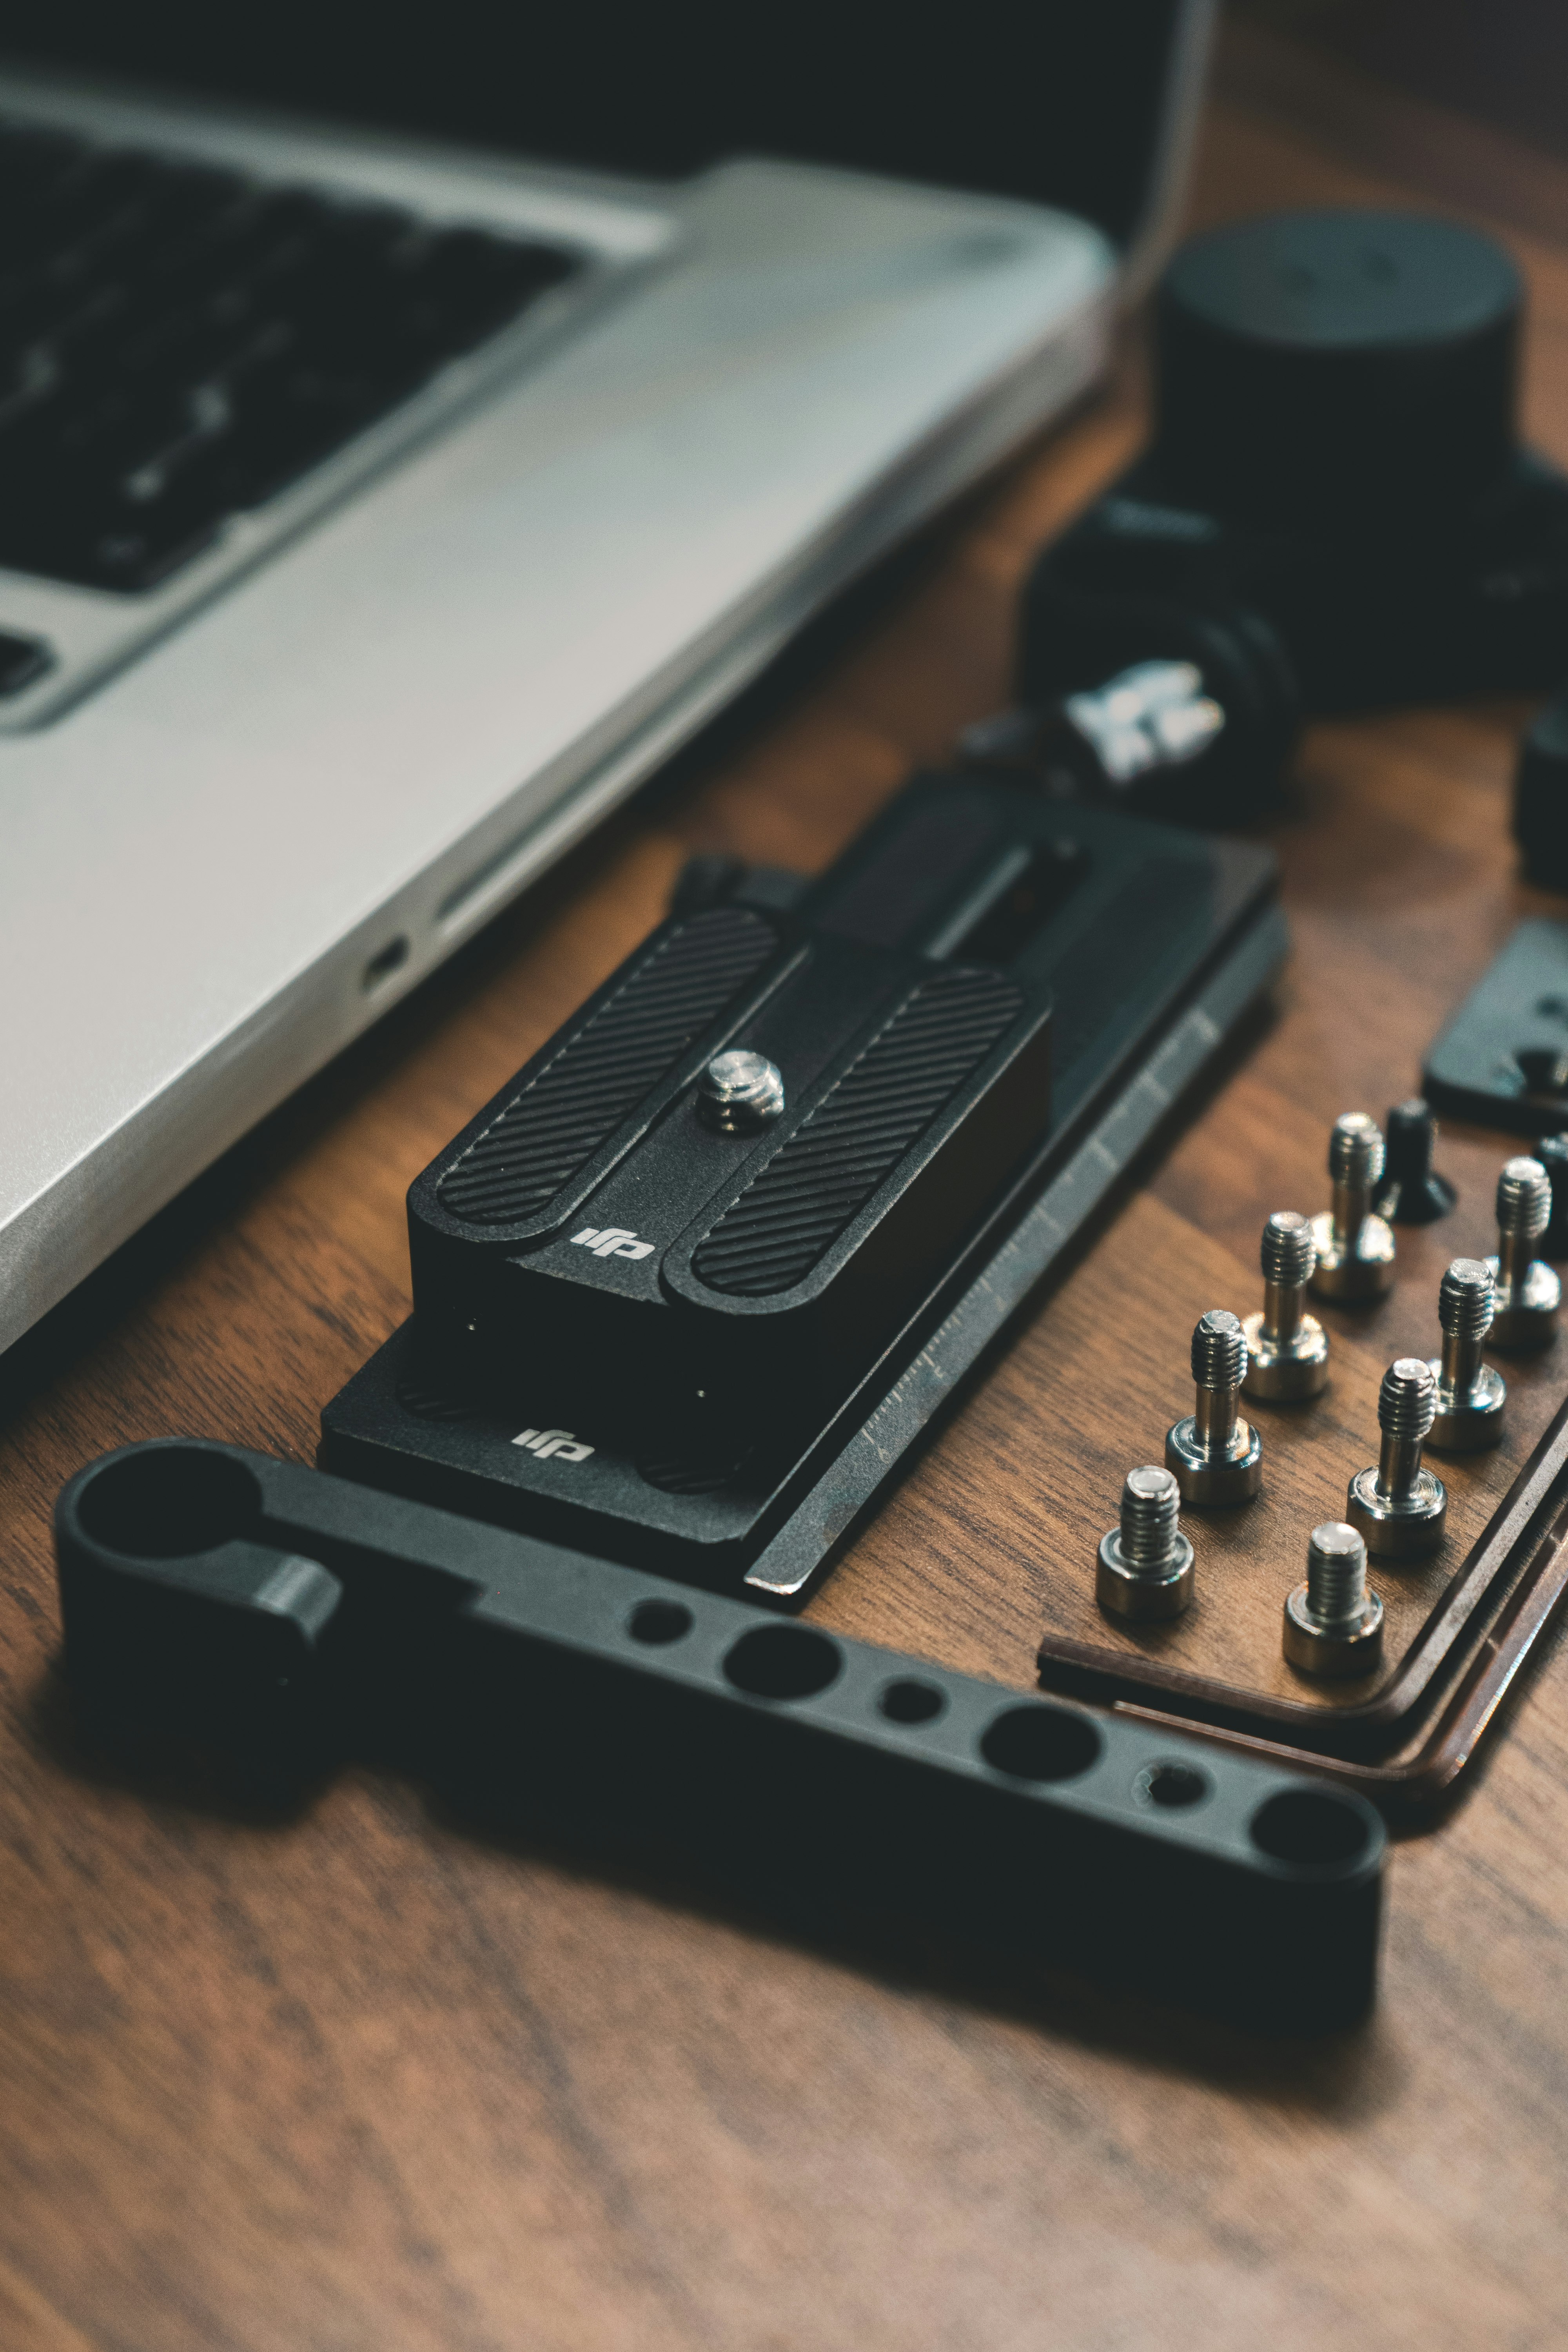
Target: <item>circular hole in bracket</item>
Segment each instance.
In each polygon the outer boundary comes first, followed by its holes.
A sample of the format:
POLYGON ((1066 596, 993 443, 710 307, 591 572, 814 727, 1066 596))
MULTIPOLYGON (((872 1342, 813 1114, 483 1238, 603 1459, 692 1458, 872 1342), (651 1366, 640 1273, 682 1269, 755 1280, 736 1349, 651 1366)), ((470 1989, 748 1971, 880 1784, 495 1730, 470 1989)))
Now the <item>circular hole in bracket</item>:
POLYGON ((888 1720, 903 1725, 911 1726, 931 1722, 942 1713, 946 1705, 945 1694, 936 1686, 911 1677, 905 1677, 890 1682, 882 1691, 878 1700, 879 1710, 888 1720))
POLYGON ((679 1602, 651 1597, 637 1604, 628 1618, 627 1631, 635 1640, 648 1645, 664 1646, 683 1639, 691 1632, 695 1621, 691 1610, 679 1602))
POLYGON ((1206 1774, 1191 1765, 1170 1762, 1157 1762, 1148 1765, 1134 1778, 1133 1793, 1139 1801, 1169 1810, 1188 1808, 1200 1802, 1210 1794, 1212 1785, 1206 1774))
POLYGON ((809 1697, 826 1688, 838 1675, 842 1661, 838 1647, 828 1636, 801 1625, 760 1627, 741 1636, 723 1660, 723 1673, 734 1687, 751 1696, 776 1700, 792 1700, 809 1697))
POLYGON ((1273 1859, 1289 1864, 1321 1867, 1339 1865, 1354 1860, 1368 1845, 1369 1827, 1358 1809, 1331 1792, 1301 1788, 1283 1790, 1267 1801, 1252 1819, 1249 1831, 1255 1843, 1273 1859))
POLYGON ((993 1769, 1016 1778, 1037 1782, 1057 1781, 1079 1776, 1097 1760, 1103 1748, 1100 1733, 1088 1717, 1064 1708, 1045 1705, 1026 1705, 1011 1708, 994 1719, 980 1740, 981 1754, 993 1769))
POLYGON ((112 1462, 89 1482, 76 1503, 79 1519, 88 1538, 110 1549, 137 1558, 174 1558, 203 1553, 251 1531, 261 1516, 262 1496, 257 1477, 245 1464, 222 1452, 176 1444, 150 1446, 112 1462))

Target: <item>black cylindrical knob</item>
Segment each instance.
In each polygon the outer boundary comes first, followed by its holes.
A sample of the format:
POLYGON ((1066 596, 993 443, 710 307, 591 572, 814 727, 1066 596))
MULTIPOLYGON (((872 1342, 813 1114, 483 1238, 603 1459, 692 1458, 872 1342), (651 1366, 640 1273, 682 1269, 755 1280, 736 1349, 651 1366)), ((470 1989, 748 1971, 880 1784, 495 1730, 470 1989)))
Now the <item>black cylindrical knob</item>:
POLYGON ((1428 1105, 1419 1097, 1394 1106, 1387 1114, 1384 1173, 1375 1198, 1376 1212, 1392 1222, 1414 1225, 1428 1223, 1450 1213, 1457 1198, 1452 1185, 1434 1171, 1432 1161, 1437 1126, 1428 1105))
POLYGON ((1160 424, 1156 460, 1170 488, 1201 508, 1260 524, 1314 529, 1405 514, 1428 526, 1500 480, 1512 458, 1521 286, 1509 255, 1485 236, 1449 221, 1423 215, 1342 210, 1268 215, 1203 236, 1180 247, 1161 283, 1156 317, 1160 424))

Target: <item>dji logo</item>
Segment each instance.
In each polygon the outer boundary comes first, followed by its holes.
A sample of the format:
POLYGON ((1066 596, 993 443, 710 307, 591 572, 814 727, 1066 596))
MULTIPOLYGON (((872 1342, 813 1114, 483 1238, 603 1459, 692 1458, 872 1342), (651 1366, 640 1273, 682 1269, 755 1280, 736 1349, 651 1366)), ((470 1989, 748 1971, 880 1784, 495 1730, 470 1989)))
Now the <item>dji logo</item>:
POLYGON ((563 1430, 527 1428, 511 1441, 513 1444, 530 1451, 540 1460, 558 1455, 563 1462, 580 1462, 589 1457, 595 1450, 593 1446, 576 1440, 572 1433, 563 1430))
POLYGON ((602 1258, 614 1255, 637 1261, 652 1254, 655 1244, 640 1240, 629 1230, 612 1226, 605 1229, 585 1228, 572 1238, 574 1244, 590 1248, 602 1258))

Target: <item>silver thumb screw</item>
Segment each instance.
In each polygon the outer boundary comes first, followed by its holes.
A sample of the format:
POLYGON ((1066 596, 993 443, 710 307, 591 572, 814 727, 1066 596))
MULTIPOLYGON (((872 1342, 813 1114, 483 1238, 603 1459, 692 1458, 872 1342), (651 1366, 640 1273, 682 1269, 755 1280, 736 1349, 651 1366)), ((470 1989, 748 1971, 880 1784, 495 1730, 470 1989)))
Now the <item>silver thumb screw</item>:
POLYGON ((1247 1318, 1243 1327, 1248 1355, 1244 1391, 1247 1398, 1269 1402, 1297 1401, 1321 1393, 1328 1379, 1329 1342, 1321 1322, 1305 1312, 1306 1287, 1316 1267, 1316 1244, 1311 1220, 1292 1211, 1271 1213, 1261 1233, 1260 1260, 1264 1282, 1263 1311, 1247 1318))
POLYGON ((1194 1587, 1194 1555, 1191 1542, 1179 1529, 1180 1489, 1173 1473, 1155 1465, 1130 1470, 1122 1492, 1119 1527, 1108 1532, 1099 1546, 1095 1597, 1102 1610, 1122 1618, 1145 1621, 1175 1617, 1190 1604, 1194 1587))
POLYGON ((1165 1465, 1178 1480, 1183 1498, 1190 1507, 1229 1505, 1250 1499, 1260 1490, 1261 1444, 1258 1430, 1237 1416, 1238 1394, 1247 1369, 1247 1345, 1239 1318, 1226 1310, 1213 1309, 1201 1318, 1193 1334, 1191 1361, 1196 1390, 1194 1413, 1173 1425, 1166 1437, 1165 1465))
POLYGON ((1437 1386, 1436 1410, 1427 1441, 1436 1448, 1456 1452, 1478 1451, 1497 1442, 1501 1433, 1506 1388, 1500 1373, 1481 1361, 1481 1347, 1494 1319, 1494 1284, 1490 1266, 1483 1259, 1456 1258, 1442 1276, 1438 1299, 1439 1320, 1444 1335, 1441 1358, 1428 1362, 1437 1386))
POLYGON ((1331 1192, 1331 1209, 1312 1220, 1318 1256, 1311 1285, 1321 1297, 1361 1301, 1384 1294, 1393 1282, 1395 1247, 1392 1227, 1372 1211, 1373 1195, 1385 1165, 1384 1136, 1369 1115, 1358 1112, 1342 1115, 1331 1133, 1329 1160, 1331 1192))
POLYGON ((1422 1463, 1422 1444, 1433 1424, 1437 1404, 1437 1381, 1428 1363, 1407 1357, 1393 1363, 1384 1376, 1377 1406, 1382 1440, 1380 1464, 1357 1473, 1350 1482, 1345 1518, 1362 1536, 1370 1553, 1404 1560, 1422 1557, 1438 1548, 1446 1530, 1447 1496, 1442 1481, 1422 1463))
POLYGON ((1347 1522, 1326 1522, 1313 1530, 1309 1548, 1307 1580, 1291 1592, 1285 1603, 1282 1644, 1285 1659, 1304 1672, 1325 1676, 1360 1675, 1371 1671, 1380 1659, 1384 1613, 1382 1601, 1365 1587, 1366 1546, 1360 1532, 1347 1522))
POLYGON ((1558 1275, 1536 1255, 1536 1246, 1551 1221, 1552 1183, 1544 1165, 1530 1156, 1518 1156, 1505 1163, 1499 1179, 1496 1203, 1499 1235, 1498 1255, 1488 1261, 1496 1283, 1496 1310, 1490 1337, 1494 1347, 1521 1350, 1545 1347, 1554 1337, 1562 1291, 1558 1275))

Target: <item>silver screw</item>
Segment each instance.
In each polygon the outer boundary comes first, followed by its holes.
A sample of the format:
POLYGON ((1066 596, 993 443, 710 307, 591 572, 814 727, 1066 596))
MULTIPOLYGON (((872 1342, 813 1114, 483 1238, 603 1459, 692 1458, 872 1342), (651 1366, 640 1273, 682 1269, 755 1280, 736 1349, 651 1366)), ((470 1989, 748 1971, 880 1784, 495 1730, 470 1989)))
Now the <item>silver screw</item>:
POLYGON ((1520 1155, 1505 1163, 1499 1179, 1496 1204, 1499 1236, 1498 1255, 1488 1261, 1496 1280, 1496 1309, 1490 1336, 1493 1347, 1519 1350, 1543 1348, 1554 1338, 1562 1292, 1558 1275, 1534 1252, 1551 1220, 1552 1183, 1545 1167, 1534 1158, 1520 1155))
POLYGON ((778 1118, 786 1106, 783 1076, 773 1061, 749 1049, 729 1049, 713 1057, 699 1079, 698 1103, 700 1115, 709 1125, 726 1133, 755 1132, 778 1118))
POLYGON ((1501 1433, 1506 1388, 1499 1372, 1482 1363, 1481 1346, 1494 1320, 1494 1281, 1489 1265, 1484 1260, 1459 1257, 1451 1262, 1439 1285, 1438 1313, 1444 1338, 1441 1358, 1428 1362, 1437 1387, 1436 1409, 1427 1443, 1440 1449, 1457 1452, 1477 1451, 1496 1443, 1501 1433))
POLYGON ((1166 1437, 1165 1464, 1178 1481, 1184 1501, 1196 1507, 1237 1504, 1257 1496, 1261 1484, 1261 1444, 1258 1430, 1237 1416, 1238 1395, 1247 1370, 1247 1347, 1243 1327, 1236 1315, 1215 1308, 1201 1318, 1193 1334, 1191 1361, 1196 1390, 1194 1413, 1173 1425, 1166 1437))
POLYGON ((1441 1480, 1422 1464, 1422 1445, 1436 1416, 1438 1382, 1430 1366, 1420 1359, 1398 1359, 1384 1375, 1377 1406, 1382 1440, 1380 1464, 1357 1473, 1350 1483, 1345 1518, 1362 1535, 1370 1552, 1387 1558, 1407 1559, 1422 1557, 1438 1548, 1446 1530, 1447 1494, 1441 1480))
POLYGON ((1095 1595, 1102 1611, 1127 1619, 1145 1621, 1175 1617, 1190 1604, 1194 1585, 1194 1548, 1179 1528, 1180 1488, 1173 1473, 1155 1465, 1130 1470, 1122 1492, 1119 1527, 1108 1532, 1099 1547, 1095 1595))
POLYGON ((1365 1587, 1366 1545, 1359 1530, 1343 1521, 1325 1523, 1314 1529, 1310 1540, 1307 1580, 1291 1592, 1285 1602, 1282 1646, 1286 1661, 1305 1672, 1324 1676, 1359 1675, 1370 1672, 1380 1658, 1384 1613, 1382 1601, 1365 1587))
POLYGON ((1272 1402, 1295 1401, 1321 1393, 1328 1378, 1329 1340, 1320 1322, 1305 1313, 1306 1286, 1314 1272, 1317 1253, 1311 1221, 1298 1213, 1284 1211, 1272 1213, 1263 1228, 1259 1256, 1265 1283, 1263 1310, 1247 1318, 1243 1328, 1248 1352, 1244 1393, 1250 1399, 1272 1402))
POLYGON ((1395 1247, 1392 1228, 1371 1210, 1373 1192, 1384 1171, 1384 1148, 1383 1134, 1369 1115, 1358 1112, 1341 1116, 1331 1133, 1328 1167, 1331 1186, 1331 1207, 1312 1220, 1318 1256, 1311 1285, 1321 1296, 1350 1300, 1373 1298, 1385 1293, 1393 1282, 1395 1247))

